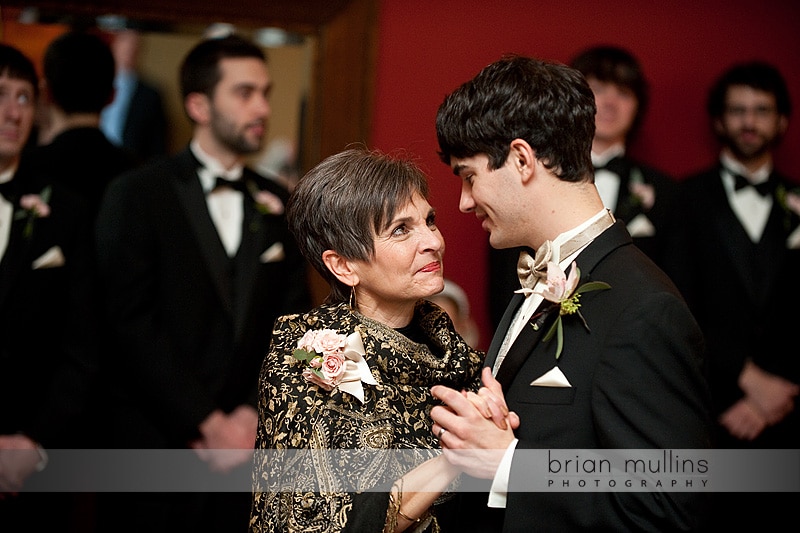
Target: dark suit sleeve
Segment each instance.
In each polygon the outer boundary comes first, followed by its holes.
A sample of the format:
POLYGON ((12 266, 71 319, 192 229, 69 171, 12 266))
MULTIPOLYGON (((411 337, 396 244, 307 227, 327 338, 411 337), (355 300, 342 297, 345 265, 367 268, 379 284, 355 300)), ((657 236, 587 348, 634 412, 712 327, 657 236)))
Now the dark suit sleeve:
MULTIPOLYGON (((702 337, 697 325, 681 300, 674 293, 660 292, 647 294, 615 316, 606 338, 596 347, 601 354, 592 379, 590 428, 575 429, 576 434, 591 432, 596 440, 593 447, 604 449, 701 449, 710 447, 707 388, 703 379, 699 358, 702 351, 702 337)), ((570 523, 573 530, 624 531, 674 531, 697 530, 704 515, 705 495, 697 492, 625 492, 553 493, 537 494, 534 504, 548 507, 543 520, 552 520, 552 524, 541 524, 543 531, 570 523)), ((528 494, 513 491, 513 485, 524 481, 524 470, 512 464, 506 523, 524 523, 524 513, 533 503, 528 494)), ((540 448, 535 442, 520 441, 517 450, 540 448)), ((522 422, 536 424, 535 419, 522 422)))
MULTIPOLYGON (((50 354, 54 367, 49 380, 42 373, 36 383, 42 387, 43 407, 23 431, 47 447, 70 446, 92 446, 88 432, 93 428, 86 425, 91 405, 91 391, 97 372, 97 332, 96 293, 94 283, 90 216, 87 204, 62 189, 55 188, 51 204, 54 228, 59 235, 58 244, 63 250, 66 272, 65 287, 44 287, 45 294, 62 294, 66 297, 63 316, 56 317, 62 325, 38 322, 44 314, 33 312, 37 319, 36 325, 58 339, 51 345, 58 346, 58 354, 50 354)), ((44 302, 36 301, 33 306, 40 306, 44 302)))

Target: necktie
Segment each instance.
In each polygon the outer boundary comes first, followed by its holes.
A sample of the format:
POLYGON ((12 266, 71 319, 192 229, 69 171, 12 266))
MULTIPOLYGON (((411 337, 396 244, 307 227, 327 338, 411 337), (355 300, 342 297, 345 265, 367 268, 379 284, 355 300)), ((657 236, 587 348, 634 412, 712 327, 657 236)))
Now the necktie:
POLYGON ((752 187, 762 196, 767 196, 772 192, 773 188, 772 180, 768 180, 761 183, 755 184, 751 183, 747 178, 739 174, 732 173, 735 180, 734 190, 737 191, 747 187, 752 187))
POLYGON ((229 180, 225 178, 221 177, 216 177, 213 188, 211 189, 211 193, 212 192, 218 189, 227 187, 244 193, 248 193, 248 189, 245 180, 242 179, 238 180, 229 180))
MULTIPOLYGON (((540 278, 546 279, 547 271, 547 263, 551 260, 553 252, 553 243, 548 240, 543 243, 536 251, 535 257, 531 257, 527 251, 520 252, 517 268, 517 272, 522 288, 532 289, 540 278)), ((594 222, 586 229, 560 246, 559 259, 568 257, 591 241, 613 224, 615 219, 607 209, 605 215, 594 222)))

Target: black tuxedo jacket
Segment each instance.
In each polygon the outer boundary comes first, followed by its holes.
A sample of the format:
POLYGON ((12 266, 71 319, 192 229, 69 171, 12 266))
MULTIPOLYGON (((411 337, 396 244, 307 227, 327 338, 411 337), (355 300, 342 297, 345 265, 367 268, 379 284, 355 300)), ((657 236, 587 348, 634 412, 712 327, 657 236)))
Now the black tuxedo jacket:
POLYGON ((46 188, 50 188, 50 214, 44 218, 12 217, 8 245, 0 263, 0 434, 23 432, 46 447, 84 447, 83 433, 78 427, 83 420, 89 390, 96 368, 94 345, 95 338, 90 247, 88 210, 82 200, 58 185, 37 183, 19 174, 13 179, 19 184, 13 202, 15 213, 26 213, 18 203, 23 194, 40 194, 46 188))
MULTIPOLYGON (((612 288, 582 294, 580 310, 590 330, 576 316, 563 316, 563 351, 556 361, 556 340, 542 341, 553 317, 537 330, 527 325, 518 336, 497 373, 510 409, 519 414, 522 423, 515 433, 519 440, 511 469, 507 506, 504 512, 486 508, 486 493, 468 493, 460 499, 468 507, 463 512, 465 531, 673 531, 697 528, 704 518, 704 496, 694 493, 614 492, 518 492, 513 488, 530 475, 518 454, 525 449, 709 448, 710 444, 709 400, 707 386, 702 373, 702 337, 698 326, 674 285, 632 242, 623 222, 618 221, 589 245, 577 258, 582 280, 606 281, 612 288), (557 365, 571 384, 571 388, 532 386, 532 382, 557 365)), ((487 354, 486 366, 492 365, 515 312, 524 299, 522 295, 514 295, 487 354)))
MULTIPOLYGON (((798 383, 800 374, 796 356, 788 347, 794 343, 792 337, 800 321, 800 296, 796 280, 800 267, 800 249, 787 248, 787 237, 798 227, 798 217, 782 203, 780 190, 790 188, 787 179, 777 173, 770 177, 777 185, 771 212, 761 240, 753 244, 730 206, 721 178, 719 165, 682 181, 679 200, 681 207, 676 215, 675 230, 670 239, 668 272, 684 295, 704 333, 708 349, 709 377, 715 402, 715 414, 721 413, 742 397, 737 381, 746 359, 751 357, 758 366, 798 383)), ((769 447, 781 441, 773 439, 780 433, 788 436, 781 427, 770 428, 752 444, 757 447, 769 447)), ((780 447, 796 447, 800 441, 796 435, 792 441, 784 441, 780 447)), ((792 420, 796 429, 798 420, 796 407, 792 420)))
POLYGON ((129 153, 113 145, 97 127, 76 127, 64 131, 55 137, 50 143, 34 148, 23 157, 24 172, 42 180, 54 181, 85 198, 91 213, 96 214, 105 189, 112 179, 123 172, 133 168, 135 160, 129 153))
MULTIPOLYGON (((98 216, 97 237, 98 260, 113 342, 106 351, 107 382, 116 394, 113 414, 119 444, 135 447, 181 447, 197 435, 197 425, 215 408, 228 412, 243 404, 256 405, 256 388, 260 365, 267 351, 275 317, 304 310, 310 306, 305 264, 287 227, 284 215, 260 214, 253 199, 245 195, 241 245, 235 258, 228 258, 207 208, 206 199, 197 175, 199 164, 188 148, 177 155, 122 175, 110 185, 98 216)), ((288 193, 278 185, 245 168, 243 178, 285 200, 288 193)))

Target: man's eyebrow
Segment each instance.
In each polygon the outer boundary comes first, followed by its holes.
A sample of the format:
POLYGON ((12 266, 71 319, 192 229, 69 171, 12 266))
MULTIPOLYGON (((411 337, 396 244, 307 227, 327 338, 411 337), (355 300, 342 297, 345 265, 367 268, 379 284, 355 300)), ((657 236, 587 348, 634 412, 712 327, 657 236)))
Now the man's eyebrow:
POLYGON ((460 176, 463 170, 467 168, 467 166, 462 164, 458 164, 453 167, 453 174, 457 176, 460 176))

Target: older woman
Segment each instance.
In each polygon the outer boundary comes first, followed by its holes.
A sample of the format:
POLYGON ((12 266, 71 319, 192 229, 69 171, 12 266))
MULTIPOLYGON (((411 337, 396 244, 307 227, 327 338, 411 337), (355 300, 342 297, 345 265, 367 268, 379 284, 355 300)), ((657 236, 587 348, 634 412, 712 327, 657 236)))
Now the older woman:
POLYGON ((436 402, 429 390, 436 383, 460 389, 476 389, 484 354, 474 350, 461 338, 443 309, 425 300, 444 288, 442 257, 446 244, 435 222, 435 212, 429 203, 426 177, 412 162, 363 149, 351 149, 327 158, 301 179, 287 206, 289 223, 306 258, 332 287, 327 301, 307 314, 280 317, 276 322, 271 347, 261 372, 254 500, 251 521, 252 531, 401 531, 412 526, 415 531, 438 530, 445 491, 458 472, 438 454, 438 437, 432 434, 429 411, 436 402), (314 451, 308 455, 287 453, 300 450, 314 451))

